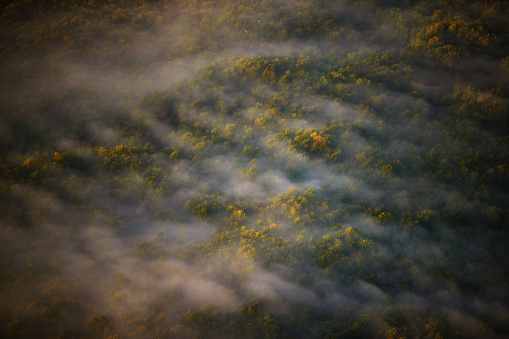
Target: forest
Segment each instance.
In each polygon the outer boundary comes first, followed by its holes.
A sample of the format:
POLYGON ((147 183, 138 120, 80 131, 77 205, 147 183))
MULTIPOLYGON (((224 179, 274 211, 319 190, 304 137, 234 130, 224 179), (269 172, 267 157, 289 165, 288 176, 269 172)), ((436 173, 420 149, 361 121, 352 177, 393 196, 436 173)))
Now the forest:
POLYGON ((0 338, 104 339, 151 338, 386 338, 508 338, 509 326, 509 2, 501 0, 71 0, 11 0, 0 3, 0 338))

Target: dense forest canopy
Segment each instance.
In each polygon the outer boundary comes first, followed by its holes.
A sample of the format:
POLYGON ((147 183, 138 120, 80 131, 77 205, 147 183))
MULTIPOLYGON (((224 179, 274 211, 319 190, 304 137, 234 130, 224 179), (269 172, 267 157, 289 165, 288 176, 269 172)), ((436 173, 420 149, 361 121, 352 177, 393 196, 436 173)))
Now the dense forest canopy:
POLYGON ((509 333, 509 2, 489 0, 362 1, 344 0, 167 0, 51 1, 19 0, 0 3, 0 338, 505 338, 509 333))

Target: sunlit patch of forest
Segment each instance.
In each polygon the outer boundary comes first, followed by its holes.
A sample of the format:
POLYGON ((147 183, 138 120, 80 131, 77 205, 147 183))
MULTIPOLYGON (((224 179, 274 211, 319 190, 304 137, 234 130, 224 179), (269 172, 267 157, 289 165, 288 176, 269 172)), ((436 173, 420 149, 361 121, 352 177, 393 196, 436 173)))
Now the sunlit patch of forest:
POLYGON ((385 338, 506 338, 509 334, 509 2, 493 0, 305 0, 161 0, 55 1, 15 0, 0 5, 0 338, 385 338))

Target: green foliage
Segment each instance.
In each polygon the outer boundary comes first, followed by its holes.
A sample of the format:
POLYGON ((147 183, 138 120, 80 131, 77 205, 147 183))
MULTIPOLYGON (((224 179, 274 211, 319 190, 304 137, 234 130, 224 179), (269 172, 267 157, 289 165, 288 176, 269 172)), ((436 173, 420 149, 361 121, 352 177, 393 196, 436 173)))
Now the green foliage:
POLYGON ((15 1, 0 5, 0 160, 0 229, 2 236, 0 255, 0 337, 13 338, 459 338, 507 336, 505 289, 509 280, 507 267, 509 163, 508 111, 509 33, 508 3, 501 1, 384 1, 266 0, 176 1, 15 1))
POLYGON ((212 195, 207 195, 191 200, 187 201, 184 208, 192 213, 197 216, 203 218, 207 217, 213 214, 221 212, 225 210, 225 202, 220 193, 212 195))
POLYGON ((314 129, 305 130, 302 134, 296 136, 293 141, 292 146, 297 149, 305 152, 313 156, 321 156, 331 161, 337 160, 340 150, 331 147, 331 140, 330 135, 321 135, 317 133, 314 129))
POLYGON ((144 258, 158 258, 166 255, 167 251, 165 245, 166 241, 161 231, 152 241, 148 242, 144 242, 136 246, 135 250, 136 254, 144 258))
POLYGON ((451 96, 444 98, 444 101, 449 102, 457 107, 458 118, 463 119, 469 119, 483 127, 487 127, 493 129, 505 129, 507 126, 507 118, 508 110, 504 98, 503 92, 499 89, 494 88, 489 91, 485 91, 477 90, 472 87, 465 87, 457 84, 451 96))

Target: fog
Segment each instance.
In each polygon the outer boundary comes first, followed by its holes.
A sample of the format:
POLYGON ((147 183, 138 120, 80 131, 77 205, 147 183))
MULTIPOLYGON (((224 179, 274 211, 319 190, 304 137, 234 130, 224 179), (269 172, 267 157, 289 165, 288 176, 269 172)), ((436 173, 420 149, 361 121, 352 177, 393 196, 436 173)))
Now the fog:
MULTIPOLYGON (((378 1, 260 1, 137 1, 132 4, 95 4, 91 1, 46 6, 16 1, 2 8, 0 79, 1 238, 0 328, 5 338, 130 337, 253 337, 420 337, 504 337, 509 331, 507 237, 507 117, 507 96, 509 73, 501 71, 505 29, 497 28, 497 44, 486 47, 485 54, 473 48, 452 64, 428 52, 410 52, 434 13, 426 7, 391 2, 395 9, 378 1), (475 99, 465 99, 470 85, 475 99), (478 107, 485 102, 494 103, 483 111, 478 107), (103 325, 93 325, 104 315, 103 325)), ((443 10, 472 12, 475 6, 446 5, 443 10)))

